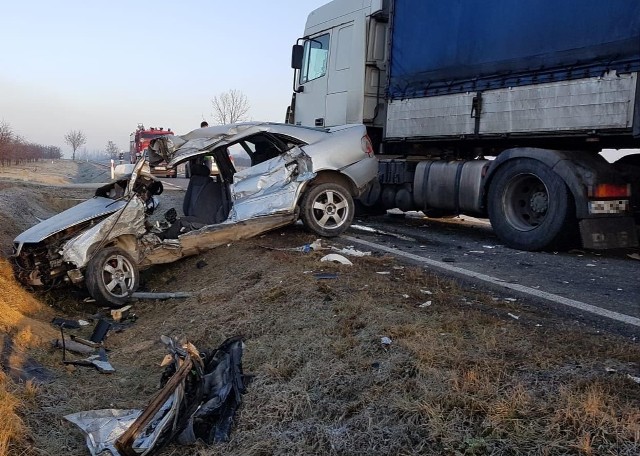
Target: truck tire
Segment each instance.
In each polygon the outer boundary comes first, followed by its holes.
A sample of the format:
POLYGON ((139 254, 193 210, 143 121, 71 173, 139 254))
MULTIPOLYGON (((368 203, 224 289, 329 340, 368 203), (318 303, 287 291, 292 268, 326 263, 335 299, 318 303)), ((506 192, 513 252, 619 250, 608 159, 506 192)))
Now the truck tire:
POLYGON ((301 209, 301 218, 307 229, 321 236, 328 237, 332 237, 337 236, 344 232, 350 225, 353 219, 355 210, 353 198, 349 192, 342 186, 336 183, 323 183, 309 188, 302 198, 301 209))
POLYGON ((86 271, 86 286, 90 294, 99 304, 111 307, 120 307, 128 302, 130 294, 137 289, 139 282, 139 271, 136 263, 128 253, 117 247, 109 247, 98 252, 89 262, 86 271))
POLYGON ((511 248, 530 251, 566 247, 577 238, 577 224, 574 199, 564 181, 547 166, 539 161, 531 159, 519 159, 505 164, 497 170, 490 185, 488 196, 488 213, 494 231, 503 242, 511 248))

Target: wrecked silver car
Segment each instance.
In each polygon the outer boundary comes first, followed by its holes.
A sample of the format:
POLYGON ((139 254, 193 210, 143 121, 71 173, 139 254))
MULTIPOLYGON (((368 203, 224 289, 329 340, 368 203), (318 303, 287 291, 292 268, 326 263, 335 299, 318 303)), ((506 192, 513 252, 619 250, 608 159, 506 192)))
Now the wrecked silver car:
POLYGON ((162 183, 150 175, 147 162, 143 160, 137 163, 129 179, 116 181, 97 190, 93 198, 36 225, 16 237, 12 259, 16 276, 21 283, 34 288, 51 288, 65 283, 84 284, 92 297, 103 305, 122 306, 139 285, 139 270, 156 264, 167 263, 234 241, 247 238, 301 220, 308 229, 322 236, 336 236, 348 228, 354 216, 354 199, 370 187, 377 177, 377 163, 364 125, 350 125, 329 129, 318 129, 279 124, 254 122, 197 129, 187 135, 158 138, 150 147, 172 167, 189 161, 192 173, 182 207, 183 215, 175 218, 165 231, 148 222, 147 217, 154 207, 155 196, 162 192, 162 183), (206 156, 213 158, 219 172, 213 177, 201 159, 206 156))

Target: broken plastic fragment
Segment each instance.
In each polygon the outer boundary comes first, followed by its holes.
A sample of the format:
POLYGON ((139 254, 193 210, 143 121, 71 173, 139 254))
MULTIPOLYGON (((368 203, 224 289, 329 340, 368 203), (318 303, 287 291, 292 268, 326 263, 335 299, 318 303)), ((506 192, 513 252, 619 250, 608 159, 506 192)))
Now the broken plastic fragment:
POLYGON ((381 338, 381 344, 387 346, 391 345, 392 344, 392 340, 389 337, 385 336, 381 338))
POLYGON ((428 307, 432 305, 432 301, 427 301, 419 305, 419 308, 424 308, 428 307))
POLYGON ((352 266, 353 264, 352 262, 345 257, 341 255, 337 254, 329 254, 325 256, 319 261, 324 262, 337 262, 341 264, 346 265, 352 266))
POLYGON ((510 313, 507 314, 507 315, 516 320, 519 320, 520 317, 514 314, 510 313))

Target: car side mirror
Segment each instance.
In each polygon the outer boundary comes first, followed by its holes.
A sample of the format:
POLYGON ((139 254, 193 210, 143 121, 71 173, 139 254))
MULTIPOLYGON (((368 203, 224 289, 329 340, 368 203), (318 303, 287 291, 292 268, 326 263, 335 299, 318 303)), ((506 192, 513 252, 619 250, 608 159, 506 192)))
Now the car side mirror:
POLYGON ((302 69, 302 65, 304 50, 304 46, 297 44, 292 46, 292 51, 291 68, 298 70, 302 69))

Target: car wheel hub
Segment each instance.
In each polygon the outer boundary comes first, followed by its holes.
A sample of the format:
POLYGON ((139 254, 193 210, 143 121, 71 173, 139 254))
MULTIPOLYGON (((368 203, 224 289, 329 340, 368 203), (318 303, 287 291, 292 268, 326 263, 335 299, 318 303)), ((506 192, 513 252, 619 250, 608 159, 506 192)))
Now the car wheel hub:
POLYGON ((127 259, 119 255, 109 259, 105 264, 103 270, 103 279, 105 287, 112 295, 120 297, 127 295, 134 282, 133 266, 129 263, 127 259))
POLYGON ((323 227, 335 228, 340 226, 345 222, 347 210, 348 210, 346 201, 342 196, 333 191, 328 191, 318 196, 313 206, 314 216, 318 224, 323 227))

